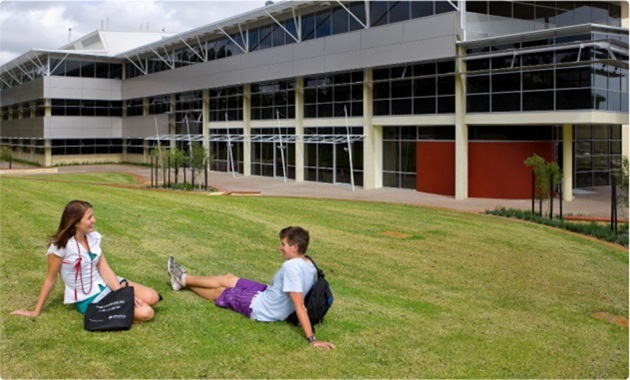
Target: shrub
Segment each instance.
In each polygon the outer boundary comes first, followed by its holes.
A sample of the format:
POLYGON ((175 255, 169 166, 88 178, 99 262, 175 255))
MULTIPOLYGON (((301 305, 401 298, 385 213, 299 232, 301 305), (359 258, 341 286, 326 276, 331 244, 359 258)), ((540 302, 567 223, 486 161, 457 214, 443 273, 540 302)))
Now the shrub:
POLYGON ((552 227, 559 228, 584 235, 594 237, 598 239, 628 247, 628 224, 620 224, 618 235, 611 229, 609 225, 595 222, 584 223, 576 222, 569 222, 562 219, 551 219, 543 217, 536 213, 533 214, 528 210, 498 208, 494 210, 486 210, 486 214, 521 219, 552 227))

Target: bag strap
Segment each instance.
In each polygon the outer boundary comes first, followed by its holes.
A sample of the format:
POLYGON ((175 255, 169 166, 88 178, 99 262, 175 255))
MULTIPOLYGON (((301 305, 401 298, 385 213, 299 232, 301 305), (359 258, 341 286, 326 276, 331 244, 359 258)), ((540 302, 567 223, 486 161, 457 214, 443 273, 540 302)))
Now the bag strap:
POLYGON ((325 277, 324 272, 319 268, 315 262, 309 255, 305 255, 306 258, 310 260, 315 267, 316 268, 317 276, 318 280, 321 277, 325 277))

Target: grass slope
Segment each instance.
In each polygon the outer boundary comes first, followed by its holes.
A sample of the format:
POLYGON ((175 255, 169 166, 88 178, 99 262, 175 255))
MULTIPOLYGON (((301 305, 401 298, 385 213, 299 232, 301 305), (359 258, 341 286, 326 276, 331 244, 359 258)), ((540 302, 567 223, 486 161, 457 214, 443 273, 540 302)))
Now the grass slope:
MULTIPOLYGON (((591 317, 599 310, 628 318, 628 254, 621 249, 547 227, 490 216, 429 209, 412 206, 327 200, 254 197, 220 197, 89 184, 95 177, 57 175, 42 181, 26 178, 0 178, 0 376, 4 378, 505 378, 628 378, 628 329, 591 317), (115 273, 156 288, 164 297, 152 322, 134 326, 129 332, 89 333, 82 329, 82 316, 65 304, 60 279, 41 316, 33 319, 8 315, 15 308, 33 308, 46 271, 46 236, 54 232, 64 205, 71 199, 88 199, 94 206, 98 230, 104 236, 103 249, 115 273), (325 324, 317 329, 318 338, 334 342, 339 349, 327 352, 309 348, 298 329, 285 323, 257 323, 186 292, 171 291, 165 261, 172 254, 193 274, 231 273, 267 283, 281 263, 276 232, 286 225, 302 225, 312 233, 310 253, 326 272, 336 298, 325 324)), ((111 174, 128 187, 133 178, 111 174)))

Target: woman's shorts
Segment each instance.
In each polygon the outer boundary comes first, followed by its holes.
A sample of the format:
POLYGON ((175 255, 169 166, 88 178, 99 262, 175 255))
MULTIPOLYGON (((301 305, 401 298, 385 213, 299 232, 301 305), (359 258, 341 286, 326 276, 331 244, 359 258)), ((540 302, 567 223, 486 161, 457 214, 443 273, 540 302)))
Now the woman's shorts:
POLYGON ((224 308, 228 308, 249 318, 251 317, 252 310, 251 306, 253 298, 259 293, 263 291, 267 288, 267 285, 263 284, 243 278, 239 278, 234 288, 229 288, 223 291, 222 293, 215 302, 215 305, 224 308))

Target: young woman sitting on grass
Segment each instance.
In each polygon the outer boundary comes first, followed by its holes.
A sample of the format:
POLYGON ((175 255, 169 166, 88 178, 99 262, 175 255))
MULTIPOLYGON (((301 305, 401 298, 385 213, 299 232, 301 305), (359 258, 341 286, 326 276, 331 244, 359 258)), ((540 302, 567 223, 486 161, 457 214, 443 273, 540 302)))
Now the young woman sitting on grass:
POLYGON ((51 238, 51 244, 47 252, 48 270, 34 310, 15 310, 10 314, 31 317, 38 317, 60 274, 65 284, 64 304, 75 304, 78 311, 84 314, 89 304, 98 302, 113 290, 117 290, 125 282, 134 287, 135 300, 134 315, 134 322, 150 321, 154 315, 153 306, 160 300, 160 296, 154 289, 117 277, 108 264, 100 247, 101 235, 94 230, 95 219, 91 204, 85 201, 75 200, 67 204, 62 215, 58 230, 51 238))

